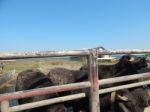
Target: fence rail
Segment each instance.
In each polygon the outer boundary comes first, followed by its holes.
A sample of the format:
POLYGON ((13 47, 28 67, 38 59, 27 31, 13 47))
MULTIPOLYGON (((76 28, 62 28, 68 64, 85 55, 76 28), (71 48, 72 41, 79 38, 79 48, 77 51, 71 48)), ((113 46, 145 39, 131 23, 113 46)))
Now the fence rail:
MULTIPOLYGON (((76 50, 72 51, 44 51, 28 52, 18 52, 8 53, 10 52, 6 53, 0 53, 0 60, 18 59, 34 58, 40 58, 51 57, 70 56, 88 56, 90 54, 89 51, 90 50, 76 50)), ((121 50, 123 49, 117 50, 113 50, 109 49, 111 50, 97 50, 97 54, 101 55, 110 54, 133 54, 146 53, 150 53, 150 49, 142 49, 126 50, 121 50)))
MULTIPOLYGON (((68 91, 74 89, 74 90, 83 88, 91 86, 89 82, 80 82, 82 83, 70 84, 58 86, 48 87, 38 89, 22 91, 12 93, 2 94, 0 97, 1 98, 0 101, 5 103, 1 103, 6 105, 9 105, 5 102, 8 100, 10 100, 24 98, 27 96, 24 94, 33 93, 34 93, 34 91, 44 90, 44 94, 41 95, 50 94, 46 91, 50 91, 50 93, 53 93, 60 92, 64 91, 63 89, 69 86, 70 86, 70 88, 65 90, 66 92, 66 90, 68 91), (75 86, 77 86, 77 88, 72 88, 75 86), (78 86, 80 85, 81 87, 78 86), (54 89, 55 87, 55 91, 54 89)), ((45 100, 37 102, 25 104, 17 106, 12 107, 11 106, 9 110, 13 112, 18 111, 26 110, 27 109, 34 108, 38 107, 52 104, 59 103, 71 100, 87 97, 85 93, 80 93, 78 94, 70 95, 62 97, 55 98, 47 100, 45 100)), ((111 84, 107 81, 112 80, 114 81, 110 83, 116 83, 122 81, 120 82, 126 81, 139 79, 144 78, 150 77, 150 73, 144 73, 142 74, 119 77, 108 79, 99 80, 99 84, 100 86, 108 84, 111 84), (121 81, 118 81, 119 80, 121 81)), ((124 85, 108 88, 99 90, 99 94, 102 94, 111 92, 124 89, 136 87, 142 86, 148 84, 150 84, 150 81, 144 81, 136 83, 135 83, 124 85)), ((27 97, 37 96, 39 94, 29 94, 31 95, 27 97)))
POLYGON ((82 98, 86 97, 86 94, 84 93, 80 93, 78 94, 70 95, 62 97, 59 97, 51 99, 40 101, 32 103, 25 104, 17 106, 11 107, 9 108, 10 112, 13 112, 25 110, 38 107, 49 105, 63 102, 73 100, 82 98))
POLYGON ((90 82, 83 82, 58 86, 49 87, 37 89, 32 90, 22 91, 11 93, 1 94, 0 96, 1 108, 1 112, 19 111, 27 109, 32 108, 31 104, 35 105, 32 107, 37 107, 36 104, 40 106, 56 103, 68 100, 74 100, 72 99, 82 98, 86 96, 85 93, 76 94, 71 96, 66 96, 59 98, 57 98, 46 100, 46 102, 42 101, 38 102, 26 104, 12 107, 9 107, 9 105, 8 101, 13 99, 17 99, 35 96, 49 94, 55 92, 67 91, 79 89, 86 88, 90 87, 90 96, 91 102, 90 106, 91 108, 91 112, 100 112, 100 108, 99 104, 100 104, 99 98, 99 94, 101 94, 118 90, 126 88, 130 88, 140 86, 147 84, 150 84, 150 81, 147 81, 141 82, 125 85, 114 87, 99 90, 99 86, 107 84, 121 82, 130 80, 134 80, 147 77, 150 77, 150 73, 146 73, 139 75, 140 74, 136 75, 127 76, 112 78, 108 79, 98 80, 98 75, 97 70, 96 59, 98 55, 111 54, 131 54, 146 53, 150 53, 150 49, 144 50, 104 50, 90 49, 90 50, 70 51, 60 51, 56 52, 56 51, 36 52, 32 52, 12 53, 0 53, 0 60, 18 59, 35 58, 55 57, 56 56, 86 56, 88 57, 89 71, 90 82))
POLYGON ((51 94, 54 93, 66 91, 75 90, 89 87, 91 86, 90 82, 83 82, 79 83, 69 84, 57 86, 47 87, 37 89, 29 90, 15 92, 11 93, 1 94, 0 97, 0 101, 9 100, 17 99, 21 99, 23 98, 36 96, 41 95, 51 94))
POLYGON ((7 53, 0 53, 0 60, 4 60, 15 59, 20 59, 35 58, 40 58, 51 57, 55 57, 59 56, 57 57, 66 56, 85 56, 89 55, 89 50, 85 50, 84 52, 84 50, 80 51, 79 50, 77 51, 48 51, 40 52, 42 51, 32 52, 21 52, 7 53))
MULTIPOLYGON (((20 99, 28 97, 32 97, 40 95, 44 95, 49 94, 60 92, 74 90, 86 88, 91 87, 91 86, 90 82, 82 82, 78 83, 75 83, 63 85, 58 86, 46 87, 37 89, 27 90, 21 91, 10 93, 1 94, 0 97, 0 101, 11 100, 16 99, 20 99)), ((99 86, 103 86, 104 85, 116 83, 121 82, 129 81, 143 78, 147 78, 150 77, 150 72, 148 73, 137 74, 126 76, 124 76, 112 78, 99 80, 99 86)))

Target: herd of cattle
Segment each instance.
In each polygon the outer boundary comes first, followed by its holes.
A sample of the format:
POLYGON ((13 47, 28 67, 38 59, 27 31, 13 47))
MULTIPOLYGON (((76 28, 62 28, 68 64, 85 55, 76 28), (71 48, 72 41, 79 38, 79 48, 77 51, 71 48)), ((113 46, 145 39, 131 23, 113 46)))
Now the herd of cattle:
MULTIPOLYGON (((47 75, 38 70, 27 70, 20 73, 19 74, 17 78, 16 85, 16 91, 33 89, 37 88, 46 87, 71 83, 86 81, 88 80, 88 66, 86 65, 82 67, 78 70, 71 70, 63 68, 55 68, 51 69, 47 75)), ((143 87, 138 87, 130 89, 120 90, 116 92, 115 93, 115 97, 116 95, 113 105, 111 100, 112 94, 108 93, 100 95, 100 102, 101 112, 124 112, 124 111, 119 105, 120 103, 124 104, 124 105, 128 111, 129 112, 144 112, 144 108, 149 106, 150 101, 149 98, 149 94, 147 90, 149 87, 148 85, 143 87)), ((67 112, 67 109, 71 107, 73 112, 89 112, 89 98, 88 89, 83 89, 79 91, 76 91, 64 92, 58 93, 45 95, 22 99, 18 100, 19 104, 21 104, 43 100, 53 98, 59 96, 67 95, 76 93, 81 92, 85 92, 87 96, 86 98, 79 99, 62 103, 32 109, 24 111, 25 112, 67 112)), ((98 70, 99 78, 102 79, 127 75, 137 74, 140 69, 148 66, 145 58, 135 58, 134 61, 130 61, 131 57, 130 55, 125 55, 120 58, 119 62, 113 65, 98 65, 98 70)), ((126 82, 114 84, 110 84, 106 86, 99 87, 102 88, 110 87, 123 84, 132 83, 133 81, 128 81, 126 82)), ((135 82, 139 80, 134 81, 134 83, 135 82)))

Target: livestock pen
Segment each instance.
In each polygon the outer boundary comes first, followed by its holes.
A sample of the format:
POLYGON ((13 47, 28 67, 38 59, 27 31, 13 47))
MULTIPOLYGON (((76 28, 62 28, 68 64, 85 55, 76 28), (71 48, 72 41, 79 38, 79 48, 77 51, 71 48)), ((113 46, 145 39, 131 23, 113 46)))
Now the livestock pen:
POLYGON ((90 111, 93 112, 100 112, 100 105, 99 107, 100 102, 99 98, 99 94, 102 94, 119 90, 127 88, 131 88, 140 86, 148 84, 150 84, 150 80, 146 81, 143 81, 135 83, 118 86, 99 90, 99 86, 120 82, 128 81, 143 78, 150 77, 150 73, 144 73, 142 74, 118 77, 107 79, 99 80, 97 70, 97 60, 98 55, 115 54, 129 54, 146 53, 150 53, 150 50, 102 50, 100 51, 96 49, 89 49, 89 50, 69 51, 57 51, 35 52, 15 53, 1 54, 0 56, 0 60, 24 59, 31 58, 43 58, 47 57, 64 56, 85 56, 88 58, 89 72, 89 81, 85 82, 76 83, 63 85, 57 86, 47 87, 38 89, 21 91, 10 93, 1 94, 0 96, 1 108, 1 112, 13 112, 20 111, 41 106, 54 104, 55 103, 63 102, 67 101, 86 97, 86 93, 80 93, 72 95, 50 99, 42 101, 31 103, 10 107, 9 105, 9 101, 15 99, 19 99, 36 96, 60 92, 64 91, 68 91, 86 88, 90 88, 90 111))

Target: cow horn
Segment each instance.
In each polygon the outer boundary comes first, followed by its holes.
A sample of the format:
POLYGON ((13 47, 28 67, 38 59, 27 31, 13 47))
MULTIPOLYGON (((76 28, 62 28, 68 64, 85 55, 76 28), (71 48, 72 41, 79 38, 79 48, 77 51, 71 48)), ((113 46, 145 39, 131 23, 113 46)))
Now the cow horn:
POLYGON ((118 98, 123 101, 129 101, 129 99, 125 96, 117 95, 118 98))

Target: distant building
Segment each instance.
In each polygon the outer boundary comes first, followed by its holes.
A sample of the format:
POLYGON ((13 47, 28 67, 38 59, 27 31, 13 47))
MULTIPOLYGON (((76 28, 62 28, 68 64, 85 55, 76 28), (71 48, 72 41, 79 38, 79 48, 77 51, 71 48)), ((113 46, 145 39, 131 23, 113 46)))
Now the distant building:
POLYGON ((115 58, 117 57, 113 57, 110 55, 102 55, 98 57, 97 60, 99 61, 100 60, 104 60, 109 61, 117 59, 115 58))

